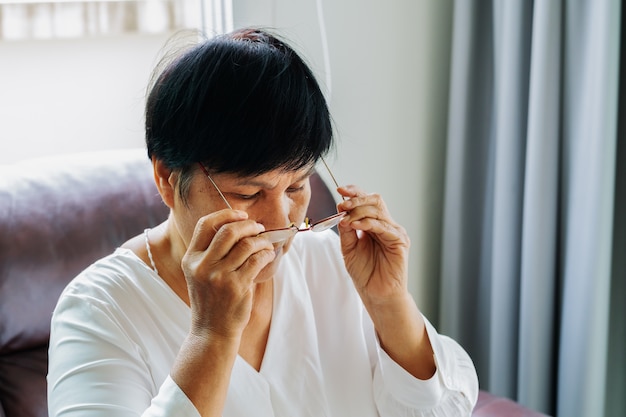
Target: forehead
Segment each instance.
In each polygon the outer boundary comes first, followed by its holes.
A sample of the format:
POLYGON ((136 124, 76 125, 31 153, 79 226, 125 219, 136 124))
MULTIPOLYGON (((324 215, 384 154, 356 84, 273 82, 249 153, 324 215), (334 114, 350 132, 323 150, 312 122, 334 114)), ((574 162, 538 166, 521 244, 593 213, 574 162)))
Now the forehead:
POLYGON ((273 188, 281 184, 289 184, 304 180, 310 177, 315 172, 315 166, 312 164, 299 169, 292 170, 278 169, 273 170, 257 175, 245 175, 229 173, 224 173, 215 175, 221 180, 232 185, 247 186, 252 186, 266 188, 273 188))

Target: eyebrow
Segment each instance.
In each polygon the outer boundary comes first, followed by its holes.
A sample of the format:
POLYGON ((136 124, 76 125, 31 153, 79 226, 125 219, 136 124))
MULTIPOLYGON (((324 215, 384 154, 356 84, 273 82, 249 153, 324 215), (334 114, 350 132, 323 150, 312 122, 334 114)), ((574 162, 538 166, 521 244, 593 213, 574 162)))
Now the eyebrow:
MULTIPOLYGON (((238 186, 252 186, 262 188, 271 189, 275 187, 269 185, 271 184, 264 181, 257 180, 255 176, 247 179, 243 178, 239 181, 237 183, 238 186)), ((315 171, 315 165, 312 165, 309 170, 295 180, 294 183, 301 181, 311 176, 315 171)))

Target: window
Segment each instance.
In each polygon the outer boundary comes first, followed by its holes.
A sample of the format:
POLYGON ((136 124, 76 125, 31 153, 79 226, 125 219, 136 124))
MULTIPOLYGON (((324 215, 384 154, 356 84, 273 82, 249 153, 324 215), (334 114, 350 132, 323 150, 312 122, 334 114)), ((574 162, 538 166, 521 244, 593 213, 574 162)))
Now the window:
POLYGON ((204 0, 51 0, 46 1, 26 0, 9 1, 0 0, 0 40, 31 39, 69 38, 127 33, 158 33, 185 28, 203 28, 204 3, 211 3, 204 0))

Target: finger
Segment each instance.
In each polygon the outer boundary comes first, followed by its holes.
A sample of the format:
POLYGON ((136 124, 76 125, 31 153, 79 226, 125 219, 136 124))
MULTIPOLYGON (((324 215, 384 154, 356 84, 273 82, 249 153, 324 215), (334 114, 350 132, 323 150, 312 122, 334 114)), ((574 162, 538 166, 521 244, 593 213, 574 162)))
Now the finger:
POLYGON ((263 268, 264 268, 273 261, 276 257, 276 253, 273 249, 266 249, 256 252, 247 258, 245 262, 241 266, 238 271, 241 275, 252 277, 253 279, 257 277, 263 268))
POLYGON ((338 230, 340 238, 341 249, 344 256, 350 253, 355 249, 357 245, 359 240, 356 229, 352 227, 349 223, 345 224, 340 223, 338 226, 338 230))
POLYGON ((353 193, 349 200, 346 200, 338 204, 345 211, 349 211, 360 206, 364 206, 369 205, 378 207, 382 211, 387 211, 386 206, 380 194, 374 193, 366 193, 360 191, 353 193))
POLYGON ((242 270, 242 267, 248 263, 254 264, 258 263, 257 258, 264 260, 268 253, 274 253, 274 247, 269 241, 269 240, 261 236, 255 236, 253 237, 245 237, 234 244, 229 252, 222 258, 221 262, 224 267, 231 271, 242 270), (252 261, 249 260, 253 257, 252 261))
POLYGON ((395 223, 391 217, 381 196, 377 194, 369 194, 364 196, 355 197, 341 204, 341 208, 348 212, 348 215, 341 221, 346 225, 356 222, 360 222, 369 219, 385 221, 395 225, 395 223))
POLYGON ((362 189, 355 185, 344 185, 346 186, 341 186, 336 190, 344 197, 352 198, 354 197, 367 195, 367 193, 362 189))
POLYGON ((349 211, 347 215, 342 219, 341 223, 347 224, 368 219, 380 220, 387 221, 391 221, 391 220, 386 212, 380 209, 380 207, 373 205, 362 205, 364 206, 359 206, 349 211))
POLYGON ((195 277, 201 281, 210 281, 219 287, 237 289, 235 292, 239 294, 248 291, 251 284, 260 271, 264 267, 275 258, 274 246, 266 239, 261 237, 247 237, 240 240, 223 256, 217 258, 211 246, 218 238, 219 232, 208 249, 203 251, 187 252, 183 259, 183 268, 187 271, 185 275, 189 277, 195 277))
POLYGON ((388 244, 402 240, 405 234, 402 228, 390 222, 366 217, 360 220, 351 221, 345 226, 354 230, 358 237, 358 231, 367 233, 371 237, 382 243, 388 244))
POLYGON ((365 198, 358 197, 352 200, 356 204, 360 203, 365 205, 357 206, 349 211, 349 215, 342 219, 340 224, 341 230, 352 240, 346 240, 346 248, 356 245, 358 239, 362 237, 358 232, 364 232, 374 239, 385 245, 391 245, 408 240, 405 230, 392 219, 385 205, 380 196, 374 195, 370 195, 365 198), (354 230, 355 234, 349 235, 348 233, 350 229, 354 230))
POLYGON ((189 244, 189 249, 193 251, 204 251, 209 245, 221 227, 228 223, 246 220, 248 217, 247 212, 236 210, 224 209, 207 215, 199 219, 195 226, 193 235, 189 244))
MULTIPOLYGON (((250 220, 243 221, 225 224, 219 229, 214 238, 210 243, 208 249, 213 259, 217 260, 222 259, 232 252, 234 247, 247 238, 251 238, 257 236, 265 229, 263 225, 250 220)), ((248 242, 243 245, 244 248, 248 248, 249 242, 248 242)))

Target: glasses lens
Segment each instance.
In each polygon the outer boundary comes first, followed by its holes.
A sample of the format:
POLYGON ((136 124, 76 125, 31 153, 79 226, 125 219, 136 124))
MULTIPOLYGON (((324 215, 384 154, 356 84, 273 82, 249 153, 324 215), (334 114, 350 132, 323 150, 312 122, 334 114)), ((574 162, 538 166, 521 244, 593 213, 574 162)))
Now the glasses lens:
POLYGON ((348 212, 342 212, 335 215, 323 219, 311 226, 311 230, 315 232, 320 232, 329 229, 338 225, 348 212))
POLYGON ((287 228, 266 231, 259 234, 268 239, 272 243, 278 243, 287 240, 296 234, 298 230, 296 227, 287 228))

